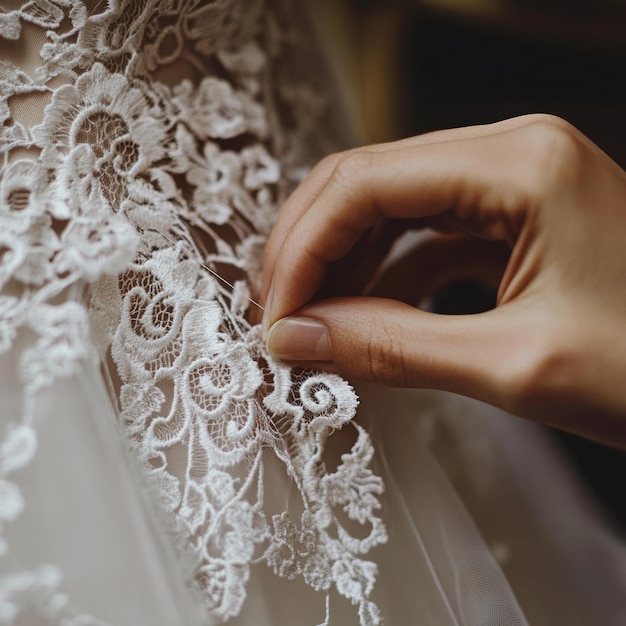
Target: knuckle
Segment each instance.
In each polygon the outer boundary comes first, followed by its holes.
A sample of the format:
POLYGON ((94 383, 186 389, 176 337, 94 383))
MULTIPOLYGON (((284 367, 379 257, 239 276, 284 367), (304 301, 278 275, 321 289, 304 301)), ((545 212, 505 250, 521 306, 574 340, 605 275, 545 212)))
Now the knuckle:
POLYGON ((306 178, 307 183, 320 188, 323 188, 332 177, 339 162, 344 158, 345 158, 346 152, 336 152, 327 155, 318 161, 306 178))
POLYGON ((553 116, 542 116, 526 126, 526 132, 530 142, 530 154, 532 166, 532 172, 536 191, 540 194, 544 194, 549 191, 570 182, 578 176, 581 167, 584 147, 575 128, 563 120, 553 116))
POLYGON ((337 153, 332 153, 326 156, 319 161, 315 167, 312 173, 324 172, 333 171, 341 159, 345 156, 345 152, 335 152, 337 153))
POLYGON ((333 174, 332 179, 333 184, 341 189, 352 190, 359 188, 367 181, 367 177, 371 167, 373 157, 373 153, 361 150, 357 150, 343 154, 336 164, 333 174))
POLYGON ((514 356, 512 365, 503 373, 502 388, 509 400, 511 413, 523 416, 532 416, 553 400, 562 396, 570 386, 572 375, 572 366, 573 360, 569 344, 560 340, 564 333, 541 331, 514 356))
POLYGON ((540 113, 531 114, 522 116, 523 121, 528 125, 538 124, 547 127, 564 130, 565 131, 574 130, 574 127, 568 122, 562 118, 552 114, 540 113))
POLYGON ((371 329, 365 345, 366 373, 367 378, 373 382, 400 387, 410 387, 410 375, 408 361, 404 346, 385 324, 381 322, 376 329, 371 329))

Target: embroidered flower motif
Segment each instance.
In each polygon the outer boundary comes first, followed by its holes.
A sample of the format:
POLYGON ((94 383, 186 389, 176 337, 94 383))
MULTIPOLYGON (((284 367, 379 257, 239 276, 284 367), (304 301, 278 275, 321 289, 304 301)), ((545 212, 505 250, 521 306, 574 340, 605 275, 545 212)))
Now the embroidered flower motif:
POLYGON ((198 263, 190 260, 181 260, 180 253, 177 249, 166 249, 155 252, 151 259, 134 267, 135 274, 127 273, 119 284, 102 292, 106 299, 102 310, 108 311, 109 321, 103 319, 101 323, 116 327, 111 349, 117 367, 124 379, 144 382, 152 377, 153 373, 158 371, 161 378, 173 376, 175 368, 183 356, 183 323, 188 312, 194 303, 198 306, 193 315, 201 315, 210 327, 218 326, 221 318, 219 305, 209 302, 198 302, 195 297, 194 286, 198 278, 198 263))
POLYGON ((117 274, 122 272, 133 259, 138 240, 138 235, 134 228, 125 220, 113 216, 109 219, 77 218, 65 229, 62 238, 62 248, 56 260, 57 271, 61 273, 68 272, 83 276, 87 281, 93 281, 106 274, 117 274))
POLYGON ((309 512, 305 511, 302 515, 300 529, 295 525, 287 513, 273 516, 274 531, 271 545, 266 554, 268 564, 277 575, 292 580, 302 576, 309 585, 318 591, 328 591, 331 580, 330 574, 331 562, 319 549, 319 537, 309 512))
POLYGON ((210 358, 199 358, 187 368, 184 383, 187 411, 202 418, 203 424, 198 430, 199 442, 204 448, 208 457, 214 457, 217 464, 235 462, 243 457, 255 440, 258 407, 254 394, 264 380, 261 373, 244 346, 236 345, 210 358))
POLYGON ((273 159, 262 145, 257 145, 244 149, 241 154, 241 158, 245 168, 244 180, 243 181, 245 187, 251 190, 258 190, 267 185, 272 185, 279 182, 281 171, 278 163, 274 158, 273 159))
POLYGON ((239 48, 230 49, 226 48, 217 51, 217 55, 221 62, 236 79, 238 83, 242 85, 249 94, 257 95, 261 89, 261 83, 260 78, 266 66, 266 56, 264 51, 254 40, 239 48))
MULTIPOLYGON (((5 172, 0 179, 0 218, 4 227, 17 236, 27 232, 37 220, 41 222, 41 217, 47 214, 56 217, 64 216, 64 203, 51 196, 46 188, 48 183, 47 173, 37 162, 30 160, 18 160, 9 164, 5 172)), ((49 217, 45 221, 49 224, 49 217)))
POLYGON ((268 534, 268 528, 265 517, 265 512, 260 509, 259 504, 255 507, 243 500, 239 500, 229 506, 223 518, 225 529, 223 554, 228 559, 248 564, 252 559, 255 552, 255 546, 266 538, 268 534))
POLYGON ((51 222, 48 215, 42 215, 41 217, 32 221, 29 230, 18 237, 9 230, 0 233, 0 288, 11 279, 16 280, 28 285, 40 286, 53 277, 54 271, 51 261, 59 247, 59 241, 51 226, 51 222))
POLYGON ((211 142, 206 142, 204 149, 204 160, 188 170, 186 176, 188 182, 194 186, 193 205, 196 212, 207 223, 220 225, 226 223, 233 214, 233 209, 237 196, 242 197, 240 182, 242 168, 239 157, 235 153, 230 151, 220 152, 219 147, 211 142))
POLYGON ((210 560, 199 569, 196 575, 196 579, 203 593, 206 607, 210 614, 214 615, 221 621, 225 621, 239 613, 246 597, 245 586, 249 577, 249 569, 247 565, 217 560, 210 560))
POLYGON ((85 158, 84 147, 88 147, 92 154, 92 175, 114 210, 118 209, 125 190, 132 180, 147 170, 152 163, 159 160, 164 154, 165 130, 155 117, 159 116, 140 89, 132 85, 124 75, 111 73, 102 65, 96 62, 90 70, 78 78, 75 85, 64 85, 54 92, 43 122, 33 129, 33 136, 38 144, 43 148, 42 161, 45 165, 62 170, 67 158, 72 159, 72 151, 81 148, 81 160, 85 158))
POLYGON ((133 435, 141 433, 146 429, 148 420, 160 410, 166 400, 165 395, 160 389, 149 382, 138 385, 133 385, 129 384, 123 385, 120 394, 120 404, 125 408, 121 416, 128 428, 130 434, 133 435))
POLYGON ((182 29, 194 44, 194 48, 201 54, 208 55, 216 53, 222 50, 236 50, 250 41, 258 32, 259 22, 267 8, 265 0, 249 0, 244 3, 239 0, 222 0, 199 6, 192 0, 181 21, 182 29))
POLYGON ((21 33, 21 22, 19 12, 8 13, 0 14, 0 36, 9 40, 19 40, 21 33))
POLYGON ((225 441, 232 439, 241 429, 238 425, 236 408, 229 405, 241 402, 248 403, 249 398, 253 397, 256 391, 262 382, 261 372, 250 356, 245 346, 235 344, 212 357, 203 357, 193 362, 186 372, 185 385, 193 404, 193 409, 201 411, 206 420, 218 415, 233 415, 234 419, 226 424, 225 441))
POLYGON ((260 138, 267 137, 268 128, 264 109, 246 93, 234 90, 232 86, 225 81, 212 77, 205 77, 196 90, 187 80, 174 90, 175 100, 181 110, 188 112, 187 123, 196 136, 203 139, 228 139, 246 133, 250 133, 260 138))
POLYGON ((365 554, 373 547, 383 541, 386 536, 385 528, 376 513, 380 508, 379 496, 384 492, 383 481, 368 468, 373 455, 368 436, 359 426, 357 440, 350 452, 342 456, 342 461, 335 472, 320 477, 320 483, 324 495, 322 499, 328 508, 320 511, 320 515, 328 520, 332 519, 342 543, 356 554, 365 554), (337 512, 340 508, 350 519, 361 524, 367 531, 358 538, 352 536, 339 524, 337 512))
POLYGON ((84 362, 91 356, 92 351, 89 339, 89 327, 86 310, 76 302, 69 301, 57 306, 45 304, 34 306, 28 313, 28 321, 31 328, 39 337, 33 346, 24 351, 20 364, 20 376, 25 387, 34 393, 46 387, 57 377, 69 376, 76 373, 84 362))

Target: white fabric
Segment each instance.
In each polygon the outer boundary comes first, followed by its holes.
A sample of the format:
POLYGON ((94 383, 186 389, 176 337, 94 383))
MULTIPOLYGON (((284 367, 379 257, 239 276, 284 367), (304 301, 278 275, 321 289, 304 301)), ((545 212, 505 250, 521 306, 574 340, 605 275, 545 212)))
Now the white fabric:
MULTIPOLYGON (((614 626, 626 623, 626 546, 605 522, 574 473, 541 427, 512 417, 476 401, 440 392, 389 390, 366 385, 358 390, 363 401, 358 413, 369 428, 387 470, 383 471, 389 498, 399 500, 406 513, 410 532, 395 532, 391 525, 389 545, 397 544, 407 551, 413 540, 419 543, 456 618, 425 623, 470 625, 527 623, 533 626, 610 624, 614 626), (516 597, 510 597, 503 573, 516 597), (515 604, 523 609, 523 617, 515 609, 515 604)), ((422 577, 413 588, 421 588, 426 577, 422 577)), ((419 622, 394 620, 393 624, 419 622)))
MULTIPOLYGON (((450 481, 442 470, 450 457, 493 497, 502 497, 518 475, 493 484, 483 474, 509 465, 468 456, 453 442, 444 443, 439 457, 429 430, 442 424, 457 436, 464 428, 445 414, 463 415, 467 408, 444 394, 415 395, 366 389, 357 421, 357 397, 349 383, 334 375, 292 370, 270 359, 247 315, 258 287, 263 246, 282 200, 318 157, 341 144, 330 81, 316 56, 298 7, 285 0, 37 0, 4 2, 0 18, 0 155, 0 363, 2 367, 0 421, 0 623, 105 624, 332 624, 368 626, 419 623, 435 626, 526 626, 525 612, 474 521, 489 507, 470 507, 474 491, 450 481)), ((561 599, 542 613, 532 606, 544 587, 527 579, 547 580, 534 572, 519 575, 518 586, 539 618, 533 624, 553 624, 566 614, 569 624, 621 624, 620 581, 599 602, 573 578, 555 584, 561 599)), ((571 563, 584 568, 594 559, 571 559, 559 536, 563 517, 560 512, 540 545, 560 577, 571 563)), ((525 525, 509 518, 496 556, 515 551, 525 525)), ((541 493, 509 498, 525 514, 541 509, 541 493)), ((491 454, 500 443, 497 426, 485 428, 480 445, 491 454)), ((602 523, 584 521, 569 540, 586 539, 602 523)), ((614 567, 605 569, 597 580, 617 581, 614 567)), ((613 556, 619 551, 611 537, 602 543, 613 556)), ((565 492, 568 478, 558 478, 554 489, 565 492)), ((562 514, 569 516, 577 506, 568 499, 562 514)), ((556 458, 546 449, 536 464, 556 458)), ((587 507, 575 514, 587 521, 587 507)))
POLYGON ((172 552, 153 530, 149 507, 144 506, 137 483, 119 444, 119 434, 108 398, 97 371, 91 369, 60 379, 39 394, 31 413, 33 428, 24 423, 14 427, 6 418, 19 416, 23 399, 15 372, 16 356, 10 353, 0 359, 0 396, 2 400, 2 426, 6 435, 2 448, 2 470, 9 478, 2 481, 0 501, 4 546, 0 584, 0 624, 60 624, 78 626, 109 624, 147 624, 162 625, 207 623, 206 616, 200 614, 178 576, 172 552))

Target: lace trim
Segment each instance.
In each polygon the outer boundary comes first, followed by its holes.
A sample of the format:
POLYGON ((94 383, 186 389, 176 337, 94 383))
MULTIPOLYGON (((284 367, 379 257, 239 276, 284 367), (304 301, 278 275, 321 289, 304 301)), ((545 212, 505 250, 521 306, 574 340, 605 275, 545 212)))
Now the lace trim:
MULTIPOLYGON (((377 573, 376 564, 362 557, 387 537, 378 513, 383 482, 368 469, 374 452, 367 433, 355 423, 357 438, 333 471, 325 459, 328 436, 352 420, 358 403, 351 387, 336 375, 292 371, 269 358, 247 316, 251 291, 258 285, 263 246, 281 200, 310 160, 327 105, 314 84, 299 82, 288 63, 298 40, 289 8, 281 2, 158 0, 94 2, 39 0, 0 15, 0 36, 18 40, 25 22, 47 31, 40 63, 32 75, 7 62, 0 65, 0 148, 3 158, 0 193, 0 350, 9 351, 20 328, 29 328, 37 338, 20 360, 26 410, 22 419, 8 425, 1 448, 0 520, 14 522, 24 511, 18 484, 5 478, 27 464, 36 451, 36 428, 30 412, 37 393, 59 376, 73 374, 96 347, 113 380, 121 420, 144 467, 148 484, 165 510, 171 532, 193 569, 193 579, 211 616, 222 621, 240 612, 252 563, 262 561, 279 577, 302 580, 325 595, 333 588, 358 607, 361 626, 375 626, 383 620, 370 599, 377 573), (17 107, 32 95, 48 102, 42 122, 29 125, 18 120, 17 107), (288 510, 273 510, 268 494, 275 479, 293 484, 288 510), (232 292, 201 266, 208 265, 235 285, 232 292), (89 287, 88 305, 69 296, 89 287)), ((49 565, 37 573, 11 573, 0 582, 0 611, 21 588, 53 604, 60 574, 49 565)))

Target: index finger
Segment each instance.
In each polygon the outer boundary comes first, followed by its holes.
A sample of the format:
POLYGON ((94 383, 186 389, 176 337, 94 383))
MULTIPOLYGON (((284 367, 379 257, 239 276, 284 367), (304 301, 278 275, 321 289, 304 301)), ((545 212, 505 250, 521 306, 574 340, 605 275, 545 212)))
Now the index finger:
POLYGON ((299 217, 285 236, 277 253, 264 318, 264 330, 268 329, 276 320, 299 309, 315 295, 331 263, 347 254, 356 241, 381 218, 411 218, 432 216, 450 211, 473 232, 490 239, 512 240, 511 225, 518 221, 511 212, 525 204, 522 200, 529 186, 528 174, 532 172, 523 142, 511 141, 510 131, 480 137, 427 145, 414 145, 396 150, 377 152, 364 150, 350 153, 339 162, 323 189, 310 208, 299 217))
POLYGON ((260 293, 260 302, 266 302, 277 257, 286 237, 293 227, 310 208, 326 186, 340 162, 353 153, 365 151, 370 152, 387 152, 419 145, 426 145, 488 136, 525 126, 550 116, 538 114, 517 117, 490 124, 473 126, 437 131, 416 136, 393 142, 377 144, 330 155, 317 164, 310 174, 296 189, 284 204, 266 245, 263 264, 263 283, 260 293))
POLYGON ((492 125, 491 131, 475 137, 465 135, 459 140, 449 140, 437 143, 410 145, 380 152, 364 150, 349 153, 340 160, 319 195, 307 210, 298 217, 275 248, 276 252, 263 322, 264 335, 275 321, 296 311, 313 298, 332 262, 346 255, 361 235, 381 218, 452 219, 469 233, 485 239, 500 239, 514 245, 530 211, 536 216, 544 194, 545 170, 551 171, 551 138, 561 137, 566 122, 550 116, 539 115, 510 120, 511 124, 501 123, 498 133, 492 125))

